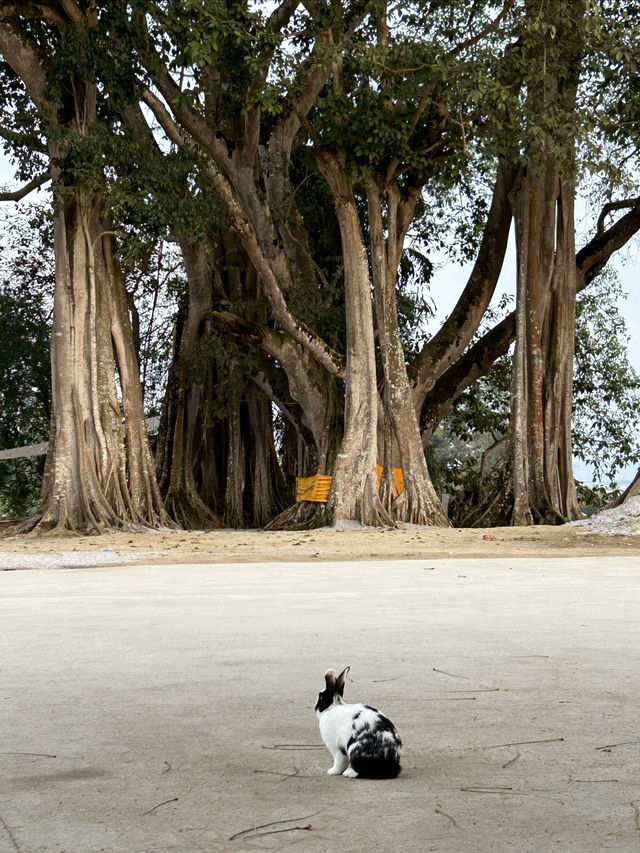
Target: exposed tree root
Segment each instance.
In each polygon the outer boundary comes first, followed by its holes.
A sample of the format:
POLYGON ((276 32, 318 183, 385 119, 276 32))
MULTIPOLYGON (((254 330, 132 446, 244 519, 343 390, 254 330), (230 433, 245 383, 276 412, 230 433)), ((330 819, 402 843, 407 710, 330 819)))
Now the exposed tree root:
POLYGON ((165 508, 168 514, 185 530, 218 529, 225 527, 223 523, 198 495, 184 488, 177 487, 170 490, 165 499, 165 508))
POLYGON ((304 530, 317 528, 327 524, 326 504, 308 501, 300 501, 287 508, 267 524, 264 529, 268 531, 283 530, 304 530))
POLYGON ((428 491, 419 489, 417 484, 410 478, 405 477, 403 492, 392 503, 392 514, 395 521, 427 526, 449 527, 451 524, 437 496, 432 496, 428 491))
POLYGON ((84 524, 73 523, 68 519, 53 519, 50 514, 37 513, 28 518, 9 525, 0 532, 0 538, 19 536, 45 536, 49 538, 71 538, 84 535, 99 535, 104 533, 115 532, 141 533, 153 530, 169 529, 176 526, 173 522, 169 525, 161 524, 150 524, 138 521, 118 519, 117 523, 99 522, 94 519, 84 524))
MULTIPOLYGON (((356 510, 352 518, 361 522, 363 526, 396 528, 396 524, 392 517, 383 504, 379 496, 376 477, 369 475, 365 480, 360 498, 356 504, 356 510)), ((350 519, 337 517, 334 513, 333 524, 350 519)))

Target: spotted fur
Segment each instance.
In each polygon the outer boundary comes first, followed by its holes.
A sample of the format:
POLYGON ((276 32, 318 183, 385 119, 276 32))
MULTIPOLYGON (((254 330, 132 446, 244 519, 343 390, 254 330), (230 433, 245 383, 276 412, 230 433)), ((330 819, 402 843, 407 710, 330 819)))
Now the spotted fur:
POLYGON ((373 707, 359 703, 351 704, 343 702, 344 685, 349 666, 338 677, 332 669, 325 674, 326 687, 319 695, 315 710, 323 740, 333 757, 335 764, 327 771, 331 775, 341 774, 351 777, 359 776, 369 778, 395 778, 401 770, 400 761, 401 740, 392 722, 383 714, 373 707))

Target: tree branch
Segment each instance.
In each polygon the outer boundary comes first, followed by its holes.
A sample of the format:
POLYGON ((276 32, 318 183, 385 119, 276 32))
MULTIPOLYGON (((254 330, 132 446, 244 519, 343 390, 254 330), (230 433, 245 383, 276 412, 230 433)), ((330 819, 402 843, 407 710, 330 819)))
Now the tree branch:
POLYGON ((493 196, 477 258, 466 285, 453 311, 433 338, 424 345, 410 367, 410 375, 417 387, 422 386, 422 393, 426 393, 444 371, 450 367, 466 348, 475 334, 493 295, 500 273, 506 251, 512 214, 509 197, 518 169, 501 160, 494 186, 493 196))
POLYGON ((0 192, 0 201, 20 201, 35 189, 41 186, 50 180, 50 176, 47 172, 37 176, 19 190, 0 192))
POLYGON ((75 0, 60 0, 60 4, 62 8, 67 15, 69 19, 74 25, 79 26, 84 23, 84 18, 83 13, 75 0))
POLYGON ((639 197, 632 199, 627 199, 614 202, 610 202, 604 205, 597 221, 596 236, 601 236, 604 232, 604 222, 607 216, 614 211, 636 207, 640 201, 639 197))
POLYGON ((180 147, 184 146, 186 141, 179 127, 173 119, 169 112, 160 99, 147 89, 142 92, 142 99, 152 111, 155 117, 168 139, 173 143, 180 147))
POLYGON ((448 52, 447 56, 455 56, 468 48, 474 46, 483 38, 495 30, 514 5, 515 0, 507 0, 499 14, 484 28, 480 32, 466 40, 456 45, 453 49, 448 52))
POLYGON ((229 225, 237 233, 248 256, 261 279, 276 318, 281 327, 296 341, 303 346, 334 376, 344 376, 344 359, 332 349, 310 329, 291 315, 280 287, 272 269, 260 248, 255 231, 236 195, 232 186, 216 168, 214 164, 209 164, 209 173, 220 198, 226 205, 229 212, 229 225))
MULTIPOLYGON (((480 378, 485 375, 498 358, 506 354, 515 337, 515 312, 512 312, 474 344, 437 379, 422 408, 421 419, 421 429, 429 436, 462 393, 480 378)), ((640 199, 636 199, 633 209, 602 234, 595 237, 576 254, 576 264, 578 276, 577 291, 581 292, 601 272, 613 253, 626 244, 640 229, 640 199)))
POLYGON ((17 146, 26 146, 32 151, 37 151, 38 153, 47 154, 47 147, 37 137, 35 138, 30 134, 24 133, 20 133, 0 125, 0 137, 17 146))
POLYGON ((603 269, 611 256, 629 241, 640 229, 640 198, 627 202, 617 202, 611 204, 619 206, 610 208, 607 204, 599 216, 597 234, 576 254, 576 262, 578 279, 577 286, 579 291, 588 285, 603 269), (630 210, 605 231, 600 231, 600 226, 609 211, 630 206, 633 205, 630 210))
MULTIPOLYGON (((292 91, 299 91, 298 95, 290 99, 291 106, 276 125, 271 135, 269 145, 276 139, 285 151, 290 152, 292 143, 301 125, 300 118, 308 115, 323 87, 331 75, 332 67, 330 63, 318 64, 316 45, 328 41, 331 35, 331 30, 327 28, 318 31, 314 48, 307 61, 302 64, 291 86, 292 91)), ((345 16, 345 24, 342 36, 342 45, 349 41, 366 16, 370 5, 369 0, 357 0, 345 16)))
POLYGON ((196 143, 206 150, 227 179, 233 176, 233 165, 225 142, 210 129, 205 120, 183 102, 183 92, 179 85, 163 67, 161 59, 152 42, 145 17, 141 16, 139 20, 143 31, 144 43, 141 49, 141 58, 151 79, 169 107, 173 116, 196 143))
POLYGON ((514 311, 484 335, 459 358, 438 378, 423 404, 420 419, 420 424, 424 439, 428 439, 462 393, 488 372, 497 359, 506 354, 515 337, 515 312, 514 311))
POLYGON ((16 74, 22 79, 29 97, 39 109, 45 106, 44 92, 46 87, 47 77, 46 73, 35 50, 18 34, 10 24, 5 21, 0 21, 0 53, 16 74))
MULTIPOLYGON (((247 93, 247 103, 249 107, 246 117, 242 158, 244 163, 252 163, 258 146, 261 111, 260 106, 251 106, 251 103, 258 94, 266 82, 275 50, 275 44, 269 50, 264 52, 262 58, 264 65, 263 70, 255 72, 247 93)), ((285 0, 271 13, 264 30, 279 33, 286 26, 300 4, 300 0, 285 0)))

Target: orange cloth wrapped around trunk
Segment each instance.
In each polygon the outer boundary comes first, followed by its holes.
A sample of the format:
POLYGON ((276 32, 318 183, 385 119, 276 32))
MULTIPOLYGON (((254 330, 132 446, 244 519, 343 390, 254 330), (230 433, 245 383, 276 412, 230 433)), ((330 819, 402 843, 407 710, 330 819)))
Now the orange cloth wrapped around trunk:
MULTIPOLYGON (((297 487, 296 502, 306 501, 327 503, 332 480, 331 476, 318 474, 306 477, 297 478, 297 487)), ((394 468, 393 470, 395 485, 394 492, 395 496, 399 495, 403 490, 403 473, 401 468, 394 468)), ((380 464, 376 466, 377 471, 378 487, 380 486, 383 468, 380 464)))

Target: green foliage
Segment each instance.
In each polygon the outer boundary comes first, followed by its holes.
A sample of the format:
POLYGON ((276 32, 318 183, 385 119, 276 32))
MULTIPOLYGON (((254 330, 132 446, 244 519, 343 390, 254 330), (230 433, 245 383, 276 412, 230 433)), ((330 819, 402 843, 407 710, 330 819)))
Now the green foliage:
POLYGON ((621 490, 616 488, 612 488, 601 485, 589 485, 576 480, 576 487, 579 503, 586 513, 590 515, 594 512, 604 508, 610 503, 618 498, 621 494, 621 490))
POLYGON ((123 230, 118 245, 119 257, 124 275, 139 365, 145 412, 147 416, 159 414, 161 409, 175 342, 175 321, 179 303, 186 290, 186 283, 181 255, 174 245, 160 240, 143 240, 139 231, 123 230))
MULTIPOLYGON (((50 389, 49 348, 53 286, 53 265, 51 241, 51 223, 41 210, 24 207, 19 214, 4 215, 1 223, 2 251, 0 258, 0 338, 3 342, 0 352, 0 448, 11 448, 46 441, 49 435, 50 389)), ((44 456, 0 461, 0 513, 21 518, 35 508, 39 496, 44 456)))
POLYGON ((26 95, 23 84, 8 65, 0 57, 0 104, 2 111, 2 119, 0 129, 3 151, 15 168, 15 178, 20 181, 26 181, 46 171, 48 165, 41 123, 32 104, 26 95))
POLYGON ((574 390, 573 441, 574 455, 592 467, 598 480, 608 479, 610 489, 614 488, 616 474, 628 464, 640 465, 640 378, 630 363, 627 350, 629 337, 625 320, 620 311, 620 300, 624 298, 619 281, 613 271, 606 271, 579 296, 577 304, 576 348, 574 390))

